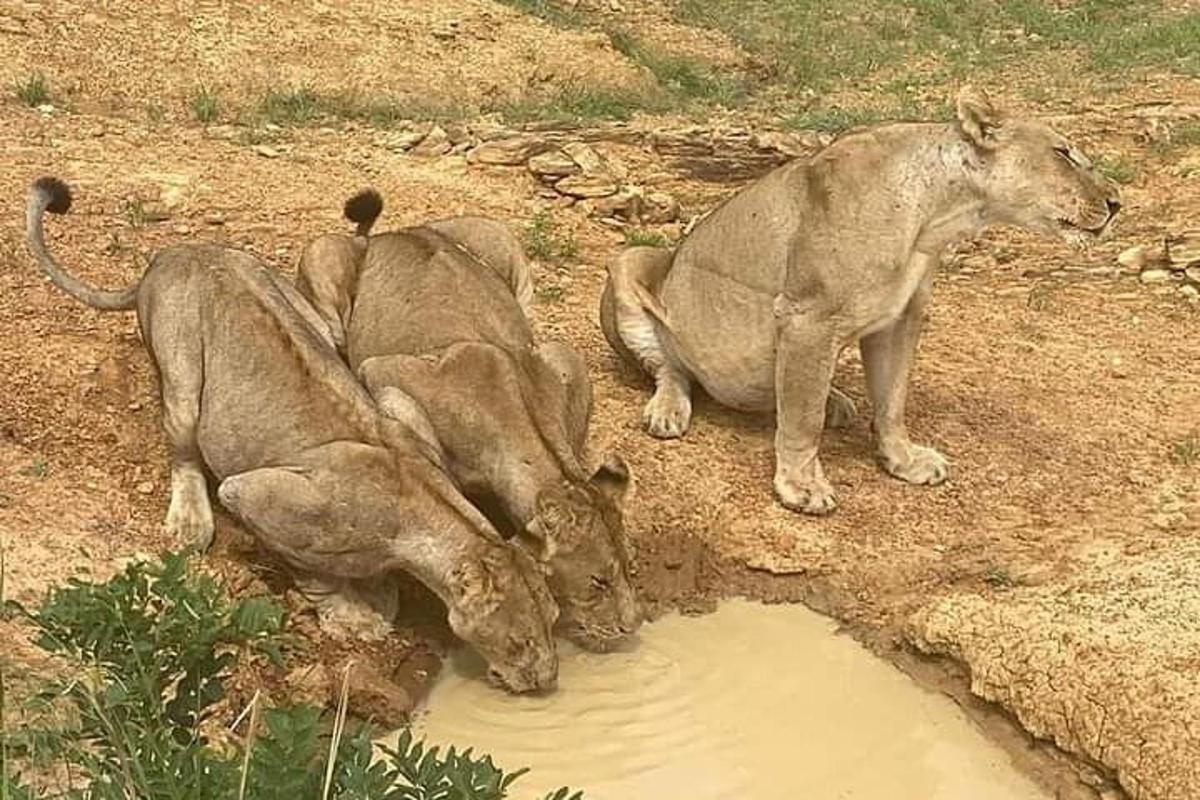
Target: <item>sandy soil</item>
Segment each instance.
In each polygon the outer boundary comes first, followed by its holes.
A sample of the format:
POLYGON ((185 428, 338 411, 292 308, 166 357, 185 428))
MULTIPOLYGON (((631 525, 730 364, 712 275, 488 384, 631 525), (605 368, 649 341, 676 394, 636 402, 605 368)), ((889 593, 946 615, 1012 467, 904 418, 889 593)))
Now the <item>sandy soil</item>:
MULTIPOLYGON (((941 489, 913 488, 889 479, 872 463, 865 412, 850 429, 827 437, 825 466, 841 493, 842 509, 829 520, 800 519, 772 501, 771 420, 733 414, 699 398, 693 430, 680 442, 655 442, 638 429, 647 385, 612 356, 597 329, 596 300, 621 234, 566 207, 553 212, 581 243, 580 262, 564 269, 542 264, 538 277, 564 289, 538 305, 540 335, 565 339, 585 353, 596 385, 595 451, 620 450, 638 479, 628 510, 645 597, 655 609, 705 610, 717 596, 740 593, 773 600, 803 600, 843 620, 876 648, 919 673, 931 663, 958 665, 973 691, 1075 759, 1051 779, 1148 800, 1190 800, 1200 780, 1200 466, 1174 458, 1174 448, 1200 427, 1200 307, 1114 270, 1120 249, 1197 225, 1196 146, 1163 152, 1147 143, 1163 114, 1200 117, 1200 84, 1163 79, 1101 106, 1083 102, 1055 121, 1089 150, 1126 156, 1139 164, 1116 240, 1084 254, 1018 233, 996 232, 954 254, 939 282, 910 398, 910 428, 954 458, 955 476, 941 489)), ((148 12, 142 5, 0 2, 0 83, 42 68, 72 90, 71 111, 37 112, 10 101, 0 106, 0 199, 0 421, 0 528, 9 552, 8 592, 26 602, 69 575, 105 576, 133 553, 162 550, 167 471, 153 378, 131 315, 103 315, 82 307, 42 281, 23 249, 21 225, 25 188, 40 173, 57 173, 77 186, 77 205, 68 219, 51 223, 52 247, 69 266, 98 284, 121 285, 137 277, 146 254, 171 241, 208 238, 247 248, 288 272, 308 237, 339 229, 340 198, 370 182, 389 200, 384 228, 470 210, 523 225, 545 202, 524 169, 470 166, 457 155, 427 161, 394 153, 375 131, 354 127, 286 130, 273 158, 181 118, 170 125, 145 119, 143 104, 179 108, 196 82, 247 94, 277 82, 415 93, 452 82, 475 100, 551 69, 553 82, 583 63, 617 82, 638 73, 587 34, 557 31, 485 0, 392 3, 316 6, 284 26, 285 4, 185 4, 148 12), (324 24, 362 33, 356 46, 311 69, 324 24), (168 219, 136 227, 122 210, 132 198, 167 209, 168 219), (452 18, 471 35, 469 43, 435 33, 452 18)), ((406 628, 382 651, 321 641, 300 603, 289 599, 312 646, 297 656, 297 673, 264 677, 276 692, 323 695, 323 678, 349 656, 372 662, 416 699, 448 640, 436 624, 406 628)), ((694 182, 632 144, 598 145, 652 187, 676 193, 688 213, 701 212, 737 186, 694 182)), ((222 518, 210 564, 241 593, 286 587, 232 520, 222 518)), ((848 353, 838 382, 861 401, 863 392, 858 362, 848 353)))

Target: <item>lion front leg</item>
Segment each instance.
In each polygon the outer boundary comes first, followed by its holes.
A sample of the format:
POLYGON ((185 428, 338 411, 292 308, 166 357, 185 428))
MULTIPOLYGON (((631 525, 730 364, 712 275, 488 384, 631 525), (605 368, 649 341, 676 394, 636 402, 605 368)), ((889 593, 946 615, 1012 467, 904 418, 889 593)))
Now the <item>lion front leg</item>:
POLYGON ((832 485, 826 478, 818 457, 820 441, 826 418, 826 409, 837 353, 837 345, 832 327, 808 314, 794 302, 781 295, 775 300, 776 342, 775 385, 777 416, 775 440, 776 468, 774 483, 775 492, 784 506, 807 514, 822 515, 832 512, 838 505, 832 485))
POLYGON ((868 392, 873 408, 873 428, 876 436, 878 457, 885 470, 893 476, 914 484, 935 485, 945 482, 949 469, 948 460, 934 448, 914 444, 909 438, 904 419, 910 373, 921 331, 925 309, 930 295, 933 270, 929 269, 926 276, 898 320, 889 327, 863 338, 860 343, 868 392))

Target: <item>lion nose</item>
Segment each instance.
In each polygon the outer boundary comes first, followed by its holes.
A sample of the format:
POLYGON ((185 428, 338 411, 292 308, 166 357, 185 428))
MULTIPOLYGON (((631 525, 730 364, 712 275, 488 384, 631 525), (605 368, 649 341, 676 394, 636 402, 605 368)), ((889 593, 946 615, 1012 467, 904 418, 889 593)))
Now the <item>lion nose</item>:
POLYGON ((1118 200, 1112 199, 1105 200, 1108 213, 1110 219, 1116 215, 1121 210, 1121 204, 1118 200))

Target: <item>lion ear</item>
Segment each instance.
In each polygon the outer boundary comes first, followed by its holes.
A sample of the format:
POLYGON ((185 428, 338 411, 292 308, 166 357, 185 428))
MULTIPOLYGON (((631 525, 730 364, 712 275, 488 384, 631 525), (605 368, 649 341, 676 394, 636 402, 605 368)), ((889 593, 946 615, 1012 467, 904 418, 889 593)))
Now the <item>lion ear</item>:
POLYGON ((957 115, 962 130, 968 139, 977 146, 984 149, 994 149, 997 143, 996 133, 1003 123, 1002 116, 993 105, 987 94, 983 90, 967 85, 961 90, 957 99, 957 115))

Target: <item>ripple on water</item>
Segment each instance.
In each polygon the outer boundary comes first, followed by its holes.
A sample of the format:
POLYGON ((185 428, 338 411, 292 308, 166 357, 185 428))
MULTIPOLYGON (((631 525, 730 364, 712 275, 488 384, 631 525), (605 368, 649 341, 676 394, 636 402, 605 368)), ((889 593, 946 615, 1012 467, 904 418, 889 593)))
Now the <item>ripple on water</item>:
POLYGON ((533 767, 516 785, 518 798, 533 798, 563 784, 585 789, 589 800, 749 800, 794 800, 801 789, 806 800, 1034 800, 1050 797, 1012 768, 1003 752, 991 746, 949 699, 925 691, 846 637, 835 635, 833 623, 799 606, 765 606, 737 600, 702 618, 669 617, 644 627, 638 641, 616 653, 593 655, 563 644, 558 691, 541 697, 511 697, 484 684, 482 664, 471 653, 459 652, 437 682, 414 729, 432 743, 474 747, 507 768, 533 767))

